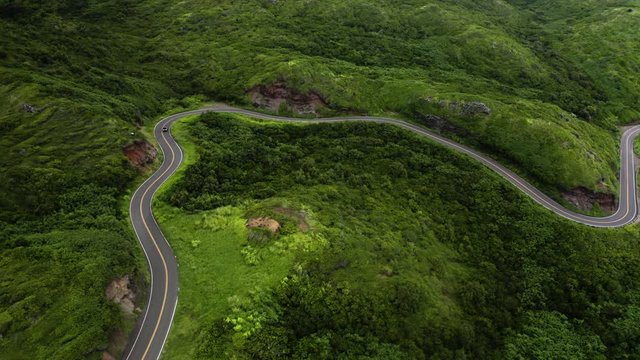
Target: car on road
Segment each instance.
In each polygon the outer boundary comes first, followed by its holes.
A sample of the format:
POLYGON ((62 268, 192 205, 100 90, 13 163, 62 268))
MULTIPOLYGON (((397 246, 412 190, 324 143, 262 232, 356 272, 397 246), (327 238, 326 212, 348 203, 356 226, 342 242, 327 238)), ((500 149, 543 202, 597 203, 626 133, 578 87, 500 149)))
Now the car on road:
POLYGON ((162 128, 162 132, 168 132, 168 127, 167 126, 163 126, 162 128))

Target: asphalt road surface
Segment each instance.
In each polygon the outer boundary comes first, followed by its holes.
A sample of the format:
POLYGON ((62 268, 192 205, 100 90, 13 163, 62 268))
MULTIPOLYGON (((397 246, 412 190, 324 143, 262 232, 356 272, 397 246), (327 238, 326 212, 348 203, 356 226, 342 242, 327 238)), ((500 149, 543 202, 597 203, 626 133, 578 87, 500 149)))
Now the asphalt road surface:
POLYGON ((135 327, 123 356, 127 360, 154 360, 159 358, 171 327, 178 299, 178 267, 174 254, 154 218, 152 210, 152 198, 160 186, 178 169, 183 159, 183 152, 169 132, 163 132, 162 128, 166 125, 169 129, 172 123, 186 116, 212 112, 236 113, 259 119, 287 122, 316 123, 328 123, 356 121, 391 124, 428 138, 437 143, 470 156, 495 171, 542 206, 567 219, 593 227, 620 227, 635 222, 638 215, 634 147, 634 140, 640 133, 640 125, 630 127, 624 130, 621 140, 620 153, 620 183, 619 206, 615 213, 606 217, 593 217, 573 212, 563 207, 519 176, 486 155, 413 124, 393 118, 358 116, 312 119, 298 119, 269 115, 221 105, 175 114, 160 121, 154 129, 154 134, 164 155, 164 160, 160 168, 135 191, 130 204, 130 216, 133 227, 146 256, 150 268, 151 280, 150 292, 145 312, 135 327))

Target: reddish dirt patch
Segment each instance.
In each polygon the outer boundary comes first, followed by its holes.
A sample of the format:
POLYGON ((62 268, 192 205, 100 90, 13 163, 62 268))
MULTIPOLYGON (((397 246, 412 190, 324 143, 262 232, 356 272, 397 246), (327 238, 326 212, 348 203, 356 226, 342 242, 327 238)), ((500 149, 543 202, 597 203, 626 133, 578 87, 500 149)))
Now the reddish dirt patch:
POLYGON ((618 205, 614 194, 599 192, 595 192, 583 187, 579 187, 574 189, 569 190, 562 193, 563 198, 582 210, 588 211, 592 210, 595 204, 598 204, 601 209, 607 212, 612 212, 616 210, 618 205))
POLYGON ((134 142, 123 147, 123 152, 131 164, 135 167, 142 169, 153 163, 157 156, 157 151, 151 144, 146 141, 141 141, 139 140, 134 142))
POLYGON ((275 220, 271 218, 267 217, 261 217, 259 218, 253 218, 248 220, 246 224, 247 228, 257 228, 270 230, 269 231, 274 234, 280 230, 280 224, 275 220))
POLYGON ((284 207, 277 207, 272 210, 276 213, 284 215, 295 219, 297 223, 298 228, 303 232, 309 231, 310 227, 306 219, 306 215, 303 212, 284 207))
POLYGON ((259 107, 268 109, 272 111, 277 112, 284 104, 291 111, 301 114, 315 114, 318 109, 329 105, 322 95, 314 91, 304 94, 292 89, 288 88, 286 84, 282 82, 277 82, 271 85, 258 85, 246 91, 251 97, 253 105, 259 107))

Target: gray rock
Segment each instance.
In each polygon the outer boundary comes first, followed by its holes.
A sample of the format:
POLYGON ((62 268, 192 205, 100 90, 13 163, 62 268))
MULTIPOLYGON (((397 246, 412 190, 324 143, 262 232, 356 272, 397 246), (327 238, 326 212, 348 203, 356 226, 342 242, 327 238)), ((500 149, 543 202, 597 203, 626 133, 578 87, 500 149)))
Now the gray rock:
POLYGON ((31 113, 35 113, 39 110, 34 106, 29 104, 24 103, 23 105, 22 103, 21 109, 26 112, 31 113))
POLYGON ((462 107, 462 114, 466 116, 479 116, 477 115, 486 116, 491 116, 492 110, 488 106, 481 102, 471 102, 465 103, 462 107))

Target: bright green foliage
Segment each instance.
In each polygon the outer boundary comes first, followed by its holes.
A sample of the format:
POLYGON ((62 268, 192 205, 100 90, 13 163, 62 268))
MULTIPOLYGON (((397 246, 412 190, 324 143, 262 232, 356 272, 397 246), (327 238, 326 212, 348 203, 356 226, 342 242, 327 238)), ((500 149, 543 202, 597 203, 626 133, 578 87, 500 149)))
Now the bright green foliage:
POLYGON ((111 330, 122 326, 119 307, 105 301, 105 289, 110 278, 132 272, 133 244, 127 240, 130 234, 122 229, 121 222, 114 219, 109 225, 112 230, 92 229, 90 225, 81 224, 88 230, 69 230, 31 235, 14 235, 7 244, 6 234, 2 233, 4 242, 0 265, 2 269, 0 280, 4 285, 0 293, 0 301, 3 305, 0 317, 0 329, 4 337, 0 342, 4 359, 77 359, 81 353, 90 358, 98 358, 102 355, 96 348, 105 348, 111 330))
POLYGON ((167 350, 171 358, 250 358, 261 359, 294 358, 348 359, 365 358, 542 358, 555 352, 591 358, 637 356, 635 319, 638 306, 638 235, 636 229, 596 230, 572 224, 541 208, 502 179, 476 163, 395 127, 375 124, 291 125, 260 123, 232 115, 210 114, 188 124, 189 137, 180 129, 180 141, 196 145, 198 157, 161 198, 160 221, 181 260, 181 304, 167 350), (257 242, 243 226, 243 219, 266 215, 280 221, 286 231, 257 242), (286 226, 296 219, 282 215, 281 208, 293 209, 290 213, 306 213, 311 227, 309 232, 286 226), (322 240, 312 248, 284 246, 297 238, 309 240, 319 235, 322 240), (232 221, 231 228, 216 225, 232 221), (197 238, 199 246, 190 245, 197 238))
POLYGON ((544 20, 547 31, 553 35, 552 49, 568 58, 590 78, 601 87, 608 101, 598 106, 603 110, 612 112, 624 119, 635 119, 639 116, 638 111, 640 84, 638 80, 638 70, 640 66, 640 58, 634 54, 640 53, 640 43, 630 30, 640 27, 640 12, 637 1, 627 0, 600 1, 596 0, 554 2, 546 0, 532 1, 530 8, 544 20))
POLYGON ((553 312, 538 311, 526 313, 522 332, 511 336, 506 340, 506 359, 563 359, 567 360, 580 359, 606 359, 602 354, 605 347, 597 336, 586 336, 576 333, 568 322, 566 316, 553 312))
POLYGON ((171 31, 162 34, 157 41, 168 48, 175 46, 191 59, 200 59, 194 75, 202 86, 197 89, 214 98, 246 101, 245 91, 255 85, 283 81, 302 92, 313 90, 320 92, 328 101, 333 112, 345 110, 368 113, 398 112, 414 118, 433 113, 433 108, 424 108, 422 99, 430 98, 434 101, 482 101, 494 111, 488 118, 462 118, 449 111, 442 111, 442 116, 469 133, 462 138, 517 165, 543 185, 566 188, 582 185, 593 188, 601 181, 615 191, 617 167, 616 135, 613 125, 630 121, 638 116, 637 61, 633 54, 639 43, 626 29, 638 26, 638 10, 627 1, 597 2, 568 1, 560 5, 542 1, 521 2, 483 1, 366 1, 345 1, 222 1, 215 4, 194 1, 177 3, 168 10, 174 16, 171 31), (565 36, 576 14, 593 14, 581 22, 586 28, 593 22, 609 31, 606 35, 617 40, 604 43, 597 31, 581 32, 572 37, 565 36), (591 65, 597 52, 597 64, 607 63, 607 67, 591 65), (624 59, 617 62, 608 61, 612 56, 624 59), (623 77, 624 91, 617 80, 623 77), (597 67, 615 75, 607 76, 597 67))
MULTIPOLYGON (((125 228, 126 193, 138 174, 121 155, 122 145, 149 134, 141 127, 162 113, 192 107, 209 98, 250 105, 246 91, 253 86, 281 81, 301 92, 316 90, 329 101, 328 115, 349 112, 376 114, 393 112, 418 123, 435 114, 457 130, 445 133, 498 157, 553 194, 559 189, 581 185, 595 189, 599 181, 615 192, 618 156, 615 126, 638 118, 638 38, 632 30, 638 28, 639 10, 634 0, 496 1, 448 0, 205 1, 113 0, 0 0, 0 269, 3 279, 0 301, 0 354, 10 358, 24 353, 27 358, 98 357, 111 329, 121 326, 118 312, 107 305, 101 291, 108 280, 146 266, 133 258, 134 237, 125 228), (466 116, 436 104, 456 104, 480 100, 493 110, 490 116, 466 116), (24 253, 67 254, 64 262, 54 257, 33 264, 17 255, 24 253), (65 304, 88 317, 60 316, 59 304, 65 304), (65 337, 43 337, 41 331, 55 326, 65 330, 65 337), (71 242, 86 244, 86 251, 73 251, 71 242), (17 309, 34 297, 38 299, 24 311, 17 309), (25 111, 23 104, 35 105, 35 113, 25 111), (28 282, 37 275, 44 285, 28 282), (106 246, 88 245, 99 238, 106 246)), ((372 173, 354 171, 344 161, 353 156, 361 161, 369 154, 357 148, 347 154, 335 153, 330 163, 312 157, 301 160, 285 177, 265 171, 300 155, 285 145, 262 163, 261 171, 252 176, 249 164, 220 169, 203 167, 202 181, 224 180, 168 194, 189 209, 207 209, 232 202, 236 212, 251 211, 255 199, 270 198, 287 189, 296 194, 304 193, 295 184, 309 185, 309 198, 295 198, 295 206, 313 208, 322 217, 328 203, 381 193, 371 185, 392 181, 376 172, 394 168, 394 174, 411 174, 410 163, 378 164, 372 173)), ((202 227, 194 239, 185 239, 182 257, 195 252, 193 261, 203 268, 197 250, 213 259, 219 250, 235 254, 228 274, 245 274, 243 284, 275 286, 291 266, 291 256, 279 264, 278 257, 303 251, 315 253, 339 236, 329 231, 339 222, 345 230, 365 226, 335 217, 322 219, 329 229, 306 234, 283 228, 290 244, 257 235, 275 248, 266 252, 260 243, 247 244, 239 225, 229 231, 243 239, 220 250, 205 240, 213 228, 202 227), (280 266, 267 281, 255 275, 256 269, 270 270, 277 262, 280 266)), ((331 359, 340 338, 369 357, 400 358, 407 345, 379 343, 368 334, 334 335, 313 334, 300 341, 300 349, 315 349, 331 359)), ((371 199, 373 208, 405 197, 411 206, 400 213, 411 219, 421 202, 442 208, 432 226, 467 228, 448 206, 468 205, 465 199, 422 198, 419 192, 371 199)), ((517 300, 532 307, 550 303, 582 303, 552 296, 548 282, 555 277, 543 264, 523 262, 527 281, 517 300)), ((607 330, 598 330, 611 355, 635 349, 631 309, 605 309, 594 312, 626 316, 615 324, 620 337, 607 330), (628 342, 611 351, 618 338, 628 342)), ((448 157, 433 168, 427 154, 414 160, 421 172, 444 171, 455 179, 460 168, 448 164, 448 157)), ((379 229, 392 248, 404 248, 403 238, 417 232, 379 229)), ((455 184, 436 178, 421 179, 437 188, 451 185, 451 197, 471 182, 462 178, 455 184)), ((434 231, 434 240, 465 248, 464 236, 434 231)), ((449 284, 465 280, 452 265, 441 271, 449 284)), ((201 326, 203 308, 187 308, 195 319, 188 330, 201 326)), ((428 251, 448 260, 450 253, 439 242, 428 251)), ((262 344, 277 343, 273 337, 290 328, 263 333, 262 344)), ((381 227, 399 211, 394 208, 375 220, 381 227)), ((202 279, 212 273, 183 270, 185 278, 202 279)), ((249 138, 232 133, 237 139, 233 145, 244 149, 249 138)), ((635 247, 608 254, 620 261, 635 247)), ((181 228, 198 220, 176 221, 173 239, 181 228)), ((362 244, 370 233, 356 233, 349 239, 362 244)), ((548 249, 549 255, 560 261, 567 251, 548 249)), ((209 153, 203 163, 233 155, 209 153)), ((466 237, 477 247, 473 234, 494 234, 484 228, 466 237)), ((575 270, 576 283, 592 276, 575 270)), ((235 224, 241 216, 225 214, 221 217, 235 224)), ((229 286, 221 302, 237 292, 229 286)), ((385 264, 382 271, 393 274, 396 267, 385 264)), ((580 317, 571 309, 560 309, 561 313, 580 317)), ((506 320, 494 326, 501 329, 512 325, 506 320)), ((479 219, 489 224, 503 217, 479 219)), ((609 321, 592 328, 608 329, 609 321)), ((436 284, 430 293, 440 293, 436 284)))
MULTIPOLYGON (((614 332, 609 335, 618 339, 617 341, 621 344, 620 349, 620 353, 627 353, 638 354, 640 351, 640 307, 636 306, 630 306, 625 311, 622 316, 614 321, 614 332)), ((637 297, 637 294, 633 295, 637 297)))
POLYGON ((627 29, 638 27, 639 11, 632 1, 565 1, 561 4, 544 1, 418 1, 247 1, 117 2, 62 2, 45 8, 32 1, 6 1, 0 4, 4 18, 0 30, 9 35, 0 40, 0 70, 5 84, 41 84, 48 95, 89 103, 122 119, 138 122, 176 104, 175 98, 199 94, 212 99, 247 103, 246 91, 253 86, 281 81, 302 92, 317 90, 330 104, 329 114, 345 110, 368 113, 397 112, 413 118, 434 112, 422 104, 424 97, 439 101, 484 101, 493 111, 490 117, 463 119, 448 110, 439 114, 469 133, 463 139, 509 161, 550 189, 583 186, 594 188, 601 180, 614 192, 617 169, 616 133, 612 126, 631 121, 638 116, 637 39, 627 29), (60 29, 56 32, 42 31, 49 28, 60 29))
MULTIPOLYGON (((117 329, 127 331, 132 319, 124 319, 118 306, 107 302, 104 290, 112 279, 128 274, 133 276, 139 286, 145 284, 139 270, 144 264, 136 259, 140 252, 128 227, 123 197, 137 175, 122 154, 122 145, 142 136, 133 125, 162 110, 155 94, 169 93, 167 88, 138 79, 134 68, 126 66, 124 51, 136 40, 118 27, 114 18, 98 16, 95 7, 82 2, 46 3, 23 1, 0 1, 0 132, 0 248, 0 357, 4 359, 100 359, 113 331, 117 329), (81 13, 90 6, 94 11, 92 16, 81 13), (33 105, 35 109, 30 109, 23 104, 33 105)), ((103 3, 103 12, 112 13, 109 4, 103 3)), ((145 298, 141 286, 140 300, 145 298)))
MULTIPOLYGON (((180 298, 174 323, 167 347, 167 358, 191 359, 194 348, 194 336, 199 333, 201 328, 217 317, 226 326, 233 327, 231 319, 243 318, 240 322, 245 323, 244 314, 254 309, 246 306, 252 291, 261 286, 274 286, 286 275, 293 261, 291 252, 285 251, 288 247, 282 242, 281 248, 269 250, 261 246, 255 246, 252 252, 253 258, 248 258, 246 251, 253 245, 248 242, 248 234, 243 216, 243 208, 225 207, 207 212, 189 215, 163 204, 157 204, 154 209, 167 237, 171 239, 171 244, 179 260, 180 268, 180 298), (188 284, 199 284, 192 287, 188 284), (233 307, 236 311, 228 311, 233 307)), ((254 320, 270 313, 255 309, 258 313, 246 320, 255 325, 254 320)), ((262 292, 253 292, 257 296, 264 296, 262 292)), ((237 341, 242 341, 242 336, 238 336, 237 341)), ((238 332, 247 330, 240 328, 238 332)))

